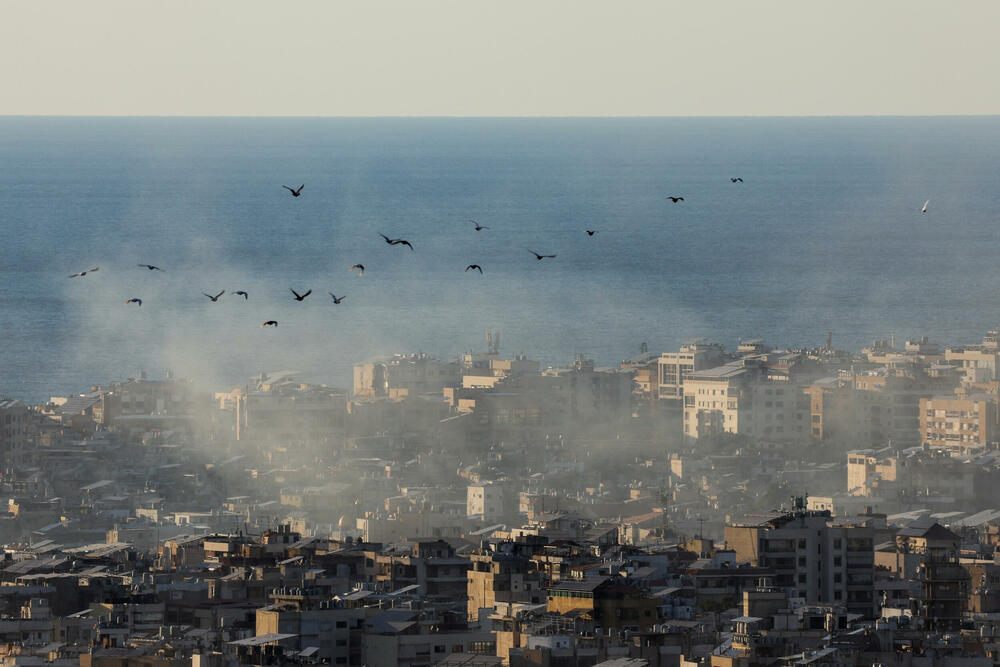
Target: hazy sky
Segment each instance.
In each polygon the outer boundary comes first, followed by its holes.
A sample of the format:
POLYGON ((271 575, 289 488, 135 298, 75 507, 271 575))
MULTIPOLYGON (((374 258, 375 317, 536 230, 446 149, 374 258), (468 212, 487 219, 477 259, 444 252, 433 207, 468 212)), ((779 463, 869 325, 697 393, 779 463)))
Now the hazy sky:
POLYGON ((401 115, 496 116, 974 114, 1000 114, 1000 87, 995 85, 1000 49, 997 45, 1000 5, 996 0, 952 2, 914 0, 778 1, 617 1, 333 0, 284 3, 255 1, 101 0, 50 2, 19 1, 0 4, 1 114, 394 116, 401 115))

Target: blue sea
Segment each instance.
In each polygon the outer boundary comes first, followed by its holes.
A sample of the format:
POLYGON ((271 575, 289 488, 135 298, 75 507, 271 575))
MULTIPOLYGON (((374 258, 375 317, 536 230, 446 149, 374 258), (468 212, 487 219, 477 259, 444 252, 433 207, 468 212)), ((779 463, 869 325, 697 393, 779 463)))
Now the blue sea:
POLYGON ((972 342, 998 323, 997 293, 1000 204, 1000 118, 452 119, 228 119, 0 117, 0 395, 36 402, 137 374, 189 376, 221 391, 261 371, 298 370, 304 380, 349 388, 353 364, 381 354, 422 352, 444 358, 484 348, 486 330, 501 331, 501 351, 559 366, 579 354, 611 366, 648 344, 650 351, 670 350, 698 335, 734 347, 740 338, 759 337, 776 346, 820 346, 830 330, 836 347, 858 349, 876 338, 928 336, 944 343, 972 342), (246 289, 248 301, 228 293, 213 304, 202 293, 246 289), (410 240, 416 250, 385 244, 379 233, 410 240), (288 289, 314 291, 299 304, 288 289), (101 271, 70 280, 69 274, 97 266, 101 271), (295 199, 281 185, 306 187, 295 199), (367 267, 364 277, 347 269, 357 262, 367 267), (484 274, 462 272, 471 263, 481 264, 484 274), (152 273, 136 264, 153 263, 166 271, 152 273), (558 257, 537 261, 527 249, 558 257), (335 306, 326 291, 347 297, 335 306), (476 233, 469 218, 490 228, 476 233))

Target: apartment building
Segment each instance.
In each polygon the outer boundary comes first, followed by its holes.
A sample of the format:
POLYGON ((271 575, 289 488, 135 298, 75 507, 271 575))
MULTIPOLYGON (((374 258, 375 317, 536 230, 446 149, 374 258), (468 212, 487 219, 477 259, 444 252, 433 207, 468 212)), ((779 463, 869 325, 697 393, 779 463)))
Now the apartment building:
POLYGON ((683 423, 683 434, 690 439, 698 439, 725 432, 743 434, 766 440, 783 440, 809 438, 809 398, 803 393, 802 386, 781 367, 776 374, 767 357, 746 357, 717 367, 691 373, 685 379, 683 423))
POLYGON ((517 513, 517 493, 507 485, 499 483, 488 482, 467 486, 467 494, 466 513, 468 517, 488 521, 502 521, 517 513))
POLYGON ((231 392, 217 393, 215 397, 221 410, 228 411, 232 419, 230 432, 239 440, 257 440, 322 441, 334 433, 342 432, 347 413, 348 399, 346 391, 325 386, 299 383, 294 372, 282 372, 269 375, 260 374, 254 385, 234 388, 231 392))
POLYGON ((856 391, 848 376, 844 377, 831 377, 820 379, 804 389, 804 393, 809 397, 810 407, 809 424, 811 437, 818 441, 827 441, 836 440, 874 446, 884 442, 886 438, 882 428, 883 408, 891 414, 891 407, 884 408, 882 400, 872 400, 873 394, 862 394, 856 391))
POLYGON ((579 580, 565 580, 552 585, 548 590, 546 608, 549 613, 566 614, 572 612, 581 612, 588 613, 594 621, 603 627, 618 628, 628 627, 641 629, 647 629, 658 620, 657 601, 638 587, 606 577, 592 577, 579 580))
POLYGON ((28 409, 21 401, 4 399, 0 398, 0 459, 5 467, 22 465, 26 445, 28 438, 28 421, 29 413, 28 409))
POLYGON ((462 367, 458 361, 444 362, 422 354, 398 355, 354 365, 353 391, 355 398, 364 399, 388 398, 393 401, 422 394, 440 394, 444 387, 452 387, 461 385, 462 367))
POLYGON ((888 483, 897 482, 897 459, 892 456, 881 457, 891 451, 887 449, 877 452, 871 449, 849 451, 847 455, 847 491, 850 495, 863 496, 871 496, 874 489, 881 480, 888 483))
POLYGON ((368 582, 382 587, 391 592, 406 586, 419 586, 422 595, 443 596, 452 599, 462 598, 466 590, 466 574, 471 562, 466 558, 456 556, 455 549, 445 540, 417 541, 401 545, 399 551, 365 551, 365 572, 368 582))
POLYGON ((541 437, 552 431, 560 433, 573 429, 585 429, 596 423, 608 424, 628 419, 631 415, 632 383, 631 373, 614 369, 594 368, 594 362, 578 356, 573 365, 566 367, 550 367, 538 374, 524 374, 512 377, 492 387, 467 387, 456 389, 446 389, 443 393, 448 406, 459 416, 469 414, 466 437, 483 441, 520 441, 541 437))
POLYGON ((974 394, 966 397, 956 396, 938 396, 920 399, 920 433, 922 442, 946 448, 952 455, 965 456, 984 451, 987 445, 1000 439, 1000 401, 996 395, 974 394))
POLYGON ((289 646, 300 653, 304 651, 327 664, 342 665, 359 664, 361 659, 361 641, 363 622, 367 614, 365 609, 335 607, 326 602, 321 602, 313 608, 296 608, 278 604, 257 609, 255 615, 256 636, 282 634, 291 635, 289 646))
POLYGON ((494 608, 501 607, 505 613, 510 613, 513 605, 518 603, 537 604, 545 601, 546 592, 542 585, 539 573, 529 571, 529 561, 526 557, 513 553, 492 552, 488 553, 470 555, 470 568, 467 573, 467 621, 478 622, 483 614, 493 613, 494 608))
POLYGON ((1000 350, 987 348, 980 346, 965 346, 947 349, 945 353, 945 362, 958 368, 967 381, 976 383, 994 381, 998 379, 997 369, 1000 364, 1000 350))
POLYGON ((919 445, 922 441, 921 400, 953 391, 959 382, 958 370, 952 365, 922 365, 910 360, 888 364, 880 368, 857 372, 852 369, 843 371, 837 376, 820 379, 807 386, 804 391, 809 398, 809 433, 814 440, 847 442, 864 447, 878 447, 891 443, 899 447, 919 445))
POLYGON ((678 352, 661 354, 657 362, 657 396, 659 400, 674 401, 680 407, 684 392, 684 382, 686 374, 722 365, 728 360, 722 345, 715 343, 705 343, 701 338, 682 344, 678 352))
POLYGON ((849 611, 870 617, 876 612, 873 592, 874 560, 874 529, 866 516, 847 519, 833 519, 828 511, 807 511, 803 499, 794 510, 746 517, 725 527, 725 542, 735 550, 738 562, 775 570, 774 585, 788 591, 790 596, 803 598, 808 602, 831 602, 845 605, 849 611))

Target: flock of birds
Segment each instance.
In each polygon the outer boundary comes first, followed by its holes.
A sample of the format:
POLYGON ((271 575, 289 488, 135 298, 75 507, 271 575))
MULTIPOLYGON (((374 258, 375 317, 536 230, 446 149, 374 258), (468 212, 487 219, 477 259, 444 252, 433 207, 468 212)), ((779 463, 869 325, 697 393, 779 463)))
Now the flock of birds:
MULTIPOLYGON (((408 240, 400 238, 392 238, 380 233, 386 244, 393 246, 405 246, 415 252, 414 246, 408 240)), ((302 302, 313 293, 311 288, 300 294, 295 289, 289 288, 296 302, 302 302)), ((529 248, 525 248, 539 261, 556 258, 557 254, 543 254, 529 248)), ((81 278, 91 273, 99 272, 99 267, 94 267, 86 270, 71 274, 68 278, 81 278)), ((304 187, 303 183, 298 188, 282 185, 296 198, 301 197, 304 187)), ((214 304, 227 292, 224 290, 214 295, 202 292, 202 294, 214 304)), ((476 220, 469 220, 475 232, 480 232, 491 229, 487 226, 482 225, 476 220)), ((347 295, 336 296, 333 292, 327 291, 334 305, 340 305, 347 295)), ((141 298, 131 297, 124 302, 126 306, 134 304, 141 308, 143 302, 141 298)), ((365 265, 358 263, 349 267, 351 272, 358 270, 360 277, 365 274, 365 265)), ((469 264, 463 272, 476 271, 483 275, 483 268, 478 264, 469 264)), ((151 272, 165 270, 155 265, 140 263, 138 267, 146 269, 151 272)), ((246 290, 236 290, 229 293, 243 297, 246 302, 250 298, 246 290)), ((671 195, 664 198, 675 204, 684 201, 684 197, 671 195)), ((260 327, 277 327, 279 322, 275 320, 265 320, 260 327)), ((599 230, 585 229, 587 236, 592 238, 599 230)), ((743 183, 743 179, 739 177, 730 177, 731 183, 743 183)), ((930 200, 926 200, 921 210, 922 214, 927 212, 930 200)))
MULTIPOLYGON (((408 240, 400 238, 392 238, 380 233, 386 244, 393 246, 405 246, 414 251, 414 246, 408 240)), ((290 287, 295 302, 302 302, 313 293, 311 288, 301 293, 290 287)), ((284 189, 288 190, 292 197, 297 198, 301 196, 305 186, 301 184, 298 188, 282 185, 284 189)), ((91 273, 99 272, 99 267, 94 267, 86 270, 71 274, 68 278, 81 278, 91 273)), ((212 303, 218 302, 221 297, 226 294, 226 289, 215 294, 201 293, 212 303)), ((475 232, 480 232, 491 229, 487 226, 481 225, 477 220, 469 220, 475 232)), ((164 272, 164 269, 152 264, 140 263, 136 266, 152 271, 164 272)), ((538 260, 555 258, 557 254, 544 254, 528 249, 538 260)), ((357 270, 360 277, 365 274, 365 264, 358 263, 349 267, 351 272, 357 270)), ((340 305, 347 295, 338 296, 331 292, 327 291, 334 305, 340 305)), ((138 308, 142 306, 143 300, 138 297, 130 297, 125 302, 126 307, 134 303, 138 308)), ((478 271, 482 276, 483 270, 481 265, 473 263, 468 265, 463 272, 478 271)), ((249 300, 249 293, 245 290, 234 290, 229 293, 243 297, 245 301, 249 300)), ((275 320, 265 320, 260 327, 277 327, 279 323, 275 320)), ((588 236, 593 236, 597 230, 585 230, 588 236)), ((676 202, 684 198, 671 198, 676 202)))

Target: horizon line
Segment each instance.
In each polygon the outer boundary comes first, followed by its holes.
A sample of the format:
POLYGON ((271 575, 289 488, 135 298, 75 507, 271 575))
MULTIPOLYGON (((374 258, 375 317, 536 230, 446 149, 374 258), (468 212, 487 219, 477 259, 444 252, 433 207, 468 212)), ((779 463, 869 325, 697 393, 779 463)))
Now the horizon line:
POLYGON ((57 113, 35 114, 0 113, 0 118, 46 119, 69 118, 93 119, 296 119, 331 120, 335 119, 350 120, 458 120, 626 120, 645 119, 656 120, 679 119, 851 119, 866 118, 870 119, 911 118, 1000 118, 999 113, 989 113, 901 114, 716 114, 694 115, 662 115, 646 114, 624 115, 413 115, 321 115, 209 114, 81 114, 57 113))

